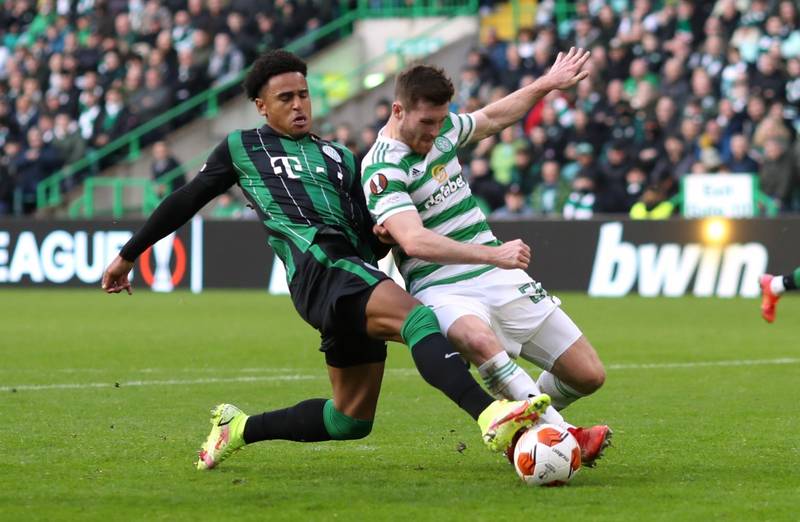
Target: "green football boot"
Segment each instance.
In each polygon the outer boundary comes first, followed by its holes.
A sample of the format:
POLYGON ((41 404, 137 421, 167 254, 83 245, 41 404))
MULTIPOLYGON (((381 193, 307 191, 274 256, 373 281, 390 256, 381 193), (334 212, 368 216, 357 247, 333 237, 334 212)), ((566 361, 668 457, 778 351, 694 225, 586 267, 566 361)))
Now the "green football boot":
POLYGON ((493 451, 501 452, 511 445, 514 436, 520 429, 529 427, 536 423, 551 403, 550 395, 543 394, 520 401, 496 400, 481 413, 478 419, 478 423, 481 430, 484 443, 493 451))
POLYGON ((196 466, 198 470, 212 469, 246 444, 243 435, 245 423, 248 417, 245 413, 235 406, 230 404, 220 404, 211 411, 211 419, 212 429, 201 449, 196 466))

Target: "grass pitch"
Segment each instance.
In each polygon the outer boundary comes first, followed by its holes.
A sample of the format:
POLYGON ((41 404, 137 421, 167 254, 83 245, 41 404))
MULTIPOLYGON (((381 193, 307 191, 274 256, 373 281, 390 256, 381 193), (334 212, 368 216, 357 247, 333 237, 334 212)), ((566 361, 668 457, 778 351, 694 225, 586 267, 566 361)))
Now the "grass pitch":
POLYGON ((288 299, 251 291, 104 296, 100 291, 21 291, 4 289, 0 298, 0 456, 0 520, 515 520, 796 520, 800 486, 800 391, 800 298, 784 297, 774 326, 761 322, 756 300, 674 299, 593 299, 577 295, 561 295, 564 306, 597 348, 608 368, 607 384, 599 393, 570 407, 564 414, 575 424, 609 423, 615 430, 614 445, 596 469, 583 469, 568 487, 544 489, 523 486, 507 463, 482 447, 476 425, 417 375, 405 347, 391 346, 374 433, 359 441, 306 444, 270 442, 249 446, 211 473, 194 470, 195 453, 208 432, 208 411, 216 402, 231 401, 251 413, 286 406, 309 397, 329 397, 329 387, 316 333, 297 316, 288 299))

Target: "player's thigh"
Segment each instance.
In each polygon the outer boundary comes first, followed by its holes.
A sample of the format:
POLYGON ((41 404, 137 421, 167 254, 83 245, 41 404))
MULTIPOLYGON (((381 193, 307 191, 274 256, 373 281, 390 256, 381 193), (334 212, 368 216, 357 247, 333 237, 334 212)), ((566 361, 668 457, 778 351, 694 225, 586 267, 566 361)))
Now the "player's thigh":
POLYGON ((562 309, 556 307, 551 309, 546 317, 533 327, 533 335, 521 344, 521 356, 525 359, 548 371, 552 370, 557 360, 563 356, 582 336, 582 332, 562 309))
POLYGON ((449 337, 453 326, 460 318, 467 316, 474 316, 487 325, 491 325, 491 313, 490 308, 481 297, 483 292, 473 284, 471 280, 448 285, 434 286, 419 292, 416 296, 423 304, 431 309, 437 317, 442 333, 449 337))
POLYGON ((602 363, 596 351, 585 336, 581 335, 577 340, 568 347, 566 351, 557 358, 550 370, 557 377, 582 393, 592 393, 603 385, 605 378, 605 371, 602 363))
POLYGON ((388 279, 380 282, 373 288, 365 307, 366 323, 366 331, 371 337, 399 342, 403 342, 400 332, 407 317, 413 308, 421 304, 418 300, 414 298, 393 281, 388 279))
POLYGON ((374 419, 384 370, 384 362, 377 362, 339 368, 341 367, 328 366, 329 377, 332 385, 334 405, 336 409, 346 415, 357 419, 368 420, 374 419))
POLYGON ((501 343, 485 318, 470 314, 463 314, 452 323, 447 331, 447 337, 462 354, 471 362, 479 366, 504 349, 501 343))

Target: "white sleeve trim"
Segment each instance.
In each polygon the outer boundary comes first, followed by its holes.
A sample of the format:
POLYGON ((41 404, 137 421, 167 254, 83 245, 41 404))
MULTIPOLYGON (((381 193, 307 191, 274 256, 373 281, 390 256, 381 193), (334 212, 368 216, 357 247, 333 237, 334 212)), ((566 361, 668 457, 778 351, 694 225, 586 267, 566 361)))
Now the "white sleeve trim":
POLYGON ((460 141, 458 145, 460 147, 467 143, 471 139, 475 132, 476 122, 475 116, 471 113, 465 114, 459 114, 458 116, 462 127, 459 134, 461 137, 460 141), (466 134, 464 134, 465 124, 468 124, 468 129, 466 134))
POLYGON ((382 224, 390 217, 397 214, 408 211, 417 211, 415 205, 412 203, 408 203, 394 208, 383 214, 376 220, 376 224, 382 224))

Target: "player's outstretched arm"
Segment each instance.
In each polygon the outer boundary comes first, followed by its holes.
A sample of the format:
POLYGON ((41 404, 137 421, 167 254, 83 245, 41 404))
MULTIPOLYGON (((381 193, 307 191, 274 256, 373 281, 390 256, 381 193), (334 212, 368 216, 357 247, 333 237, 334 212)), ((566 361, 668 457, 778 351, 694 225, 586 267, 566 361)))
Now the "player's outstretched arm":
POLYGON ((531 258, 530 248, 523 241, 518 239, 498 246, 490 246, 461 243, 436 233, 425 228, 418 213, 414 211, 406 211, 392 215, 381 224, 376 226, 376 234, 383 242, 396 241, 408 256, 442 264, 490 264, 504 269, 527 268, 531 258))
POLYGON ((237 181, 227 149, 227 142, 223 141, 212 153, 198 175, 190 182, 169 196, 158 206, 145 223, 123 247, 117 257, 107 268, 103 275, 101 288, 108 293, 118 293, 125 289, 131 295, 131 286, 127 275, 133 267, 136 259, 149 247, 164 237, 178 229, 215 197, 225 192, 237 181))
POLYGON ((520 119, 541 99, 553 90, 562 90, 570 88, 589 75, 588 71, 581 71, 590 56, 590 52, 579 48, 572 47, 567 54, 559 53, 555 61, 548 72, 530 84, 475 112, 475 131, 470 141, 477 141, 497 133, 520 119))

